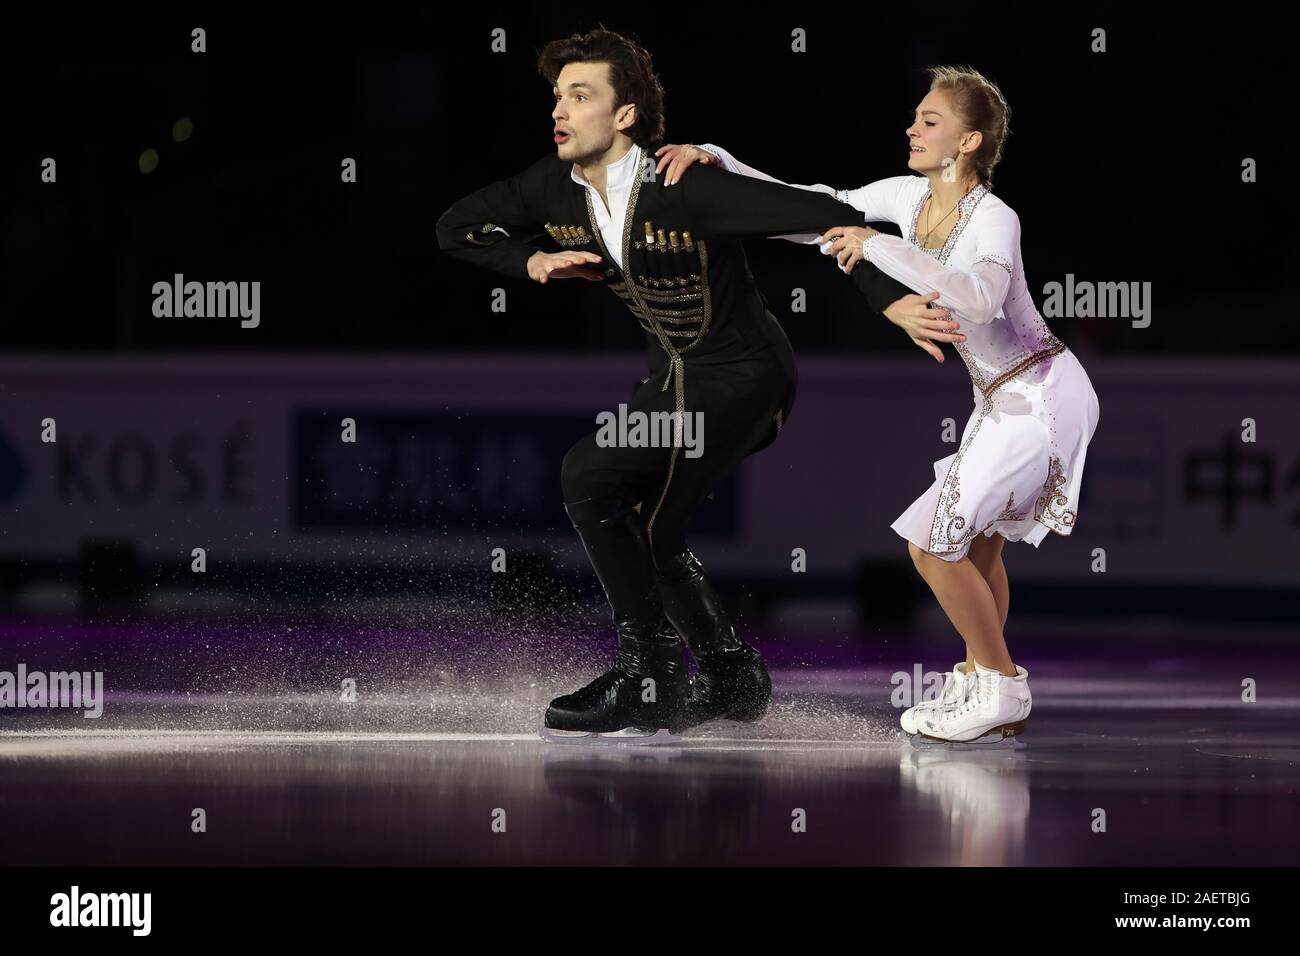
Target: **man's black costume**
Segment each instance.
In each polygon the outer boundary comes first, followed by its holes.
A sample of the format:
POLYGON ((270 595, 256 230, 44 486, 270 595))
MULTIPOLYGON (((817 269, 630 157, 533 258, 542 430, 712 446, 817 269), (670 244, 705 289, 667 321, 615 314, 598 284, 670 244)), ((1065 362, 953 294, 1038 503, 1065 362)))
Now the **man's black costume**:
MULTIPOLYGON (((513 177, 487 186, 453 204, 437 221, 439 247, 459 259, 527 280, 526 262, 534 253, 576 248, 600 254, 606 284, 627 306, 646 332, 650 375, 637 384, 628 412, 704 413, 703 454, 688 458, 681 447, 599 447, 595 431, 572 446, 561 465, 565 506, 609 600, 619 638, 614 667, 581 690, 552 701, 544 722, 548 728, 596 733, 633 727, 679 729, 714 719, 756 720, 765 713, 771 684, 758 651, 737 638, 704 571, 685 543, 685 526, 704 497, 747 456, 771 444, 790 415, 795 397, 796 369, 789 341, 755 284, 740 239, 824 231, 832 226, 861 223, 862 213, 828 195, 728 173, 708 164, 694 166, 670 188, 654 172, 654 146, 644 147, 622 223, 621 268, 604 244, 589 190, 572 180, 572 165, 552 153, 513 177), (699 674, 688 685, 678 642, 679 633, 698 662, 699 674)), ((873 309, 880 310, 912 291, 863 261, 851 274, 873 309)))

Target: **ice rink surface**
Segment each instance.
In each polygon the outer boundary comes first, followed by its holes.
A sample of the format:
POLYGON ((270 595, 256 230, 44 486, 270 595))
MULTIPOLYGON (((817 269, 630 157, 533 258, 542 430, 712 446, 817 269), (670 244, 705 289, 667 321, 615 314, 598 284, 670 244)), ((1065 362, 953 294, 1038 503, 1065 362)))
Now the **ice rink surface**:
MULTIPOLYGON (((322 642, 305 654, 267 640, 212 639, 200 655, 196 643, 78 633, 79 662, 105 668, 105 711, 94 720, 67 709, 0 709, 0 842, 11 865, 454 864, 1295 865, 1300 764, 1300 671, 1268 650, 1082 661, 1068 649, 1016 659, 1030 670, 1034 707, 1027 730, 1012 746, 919 745, 898 728, 893 683, 912 664, 813 666, 792 653, 773 655, 774 696, 768 716, 756 725, 716 724, 687 732, 675 746, 621 748, 547 744, 536 736, 547 700, 595 676, 588 650, 548 656, 544 640, 505 656, 476 639, 406 656, 391 640, 366 652, 322 642), (1257 700, 1243 702, 1241 682, 1257 682, 1257 700), (206 833, 191 830, 197 809, 206 821, 206 833), (355 680, 355 701, 338 688, 355 680)), ((73 666, 65 642, 27 644, 27 668, 73 666)), ((923 657, 927 671, 952 665, 943 653, 923 657)))

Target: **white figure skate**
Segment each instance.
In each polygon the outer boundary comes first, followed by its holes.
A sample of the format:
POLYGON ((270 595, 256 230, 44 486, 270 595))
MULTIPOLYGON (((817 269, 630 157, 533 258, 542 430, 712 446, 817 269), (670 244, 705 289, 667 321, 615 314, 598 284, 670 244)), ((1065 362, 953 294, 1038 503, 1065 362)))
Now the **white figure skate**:
POLYGON ((921 715, 917 722, 918 733, 925 738, 957 742, 994 742, 1023 733, 1033 700, 1027 682, 1028 672, 1018 664, 1016 677, 1008 677, 995 669, 986 667, 975 660, 975 685, 965 701, 955 707, 932 709, 921 715))
POLYGON ((966 665, 963 661, 955 664, 952 670, 945 674, 945 681, 940 695, 937 699, 920 702, 904 710, 900 716, 900 725, 907 734, 914 734, 918 733, 917 718, 933 710, 948 707, 954 707, 964 702, 975 682, 977 676, 973 673, 967 673, 966 665))

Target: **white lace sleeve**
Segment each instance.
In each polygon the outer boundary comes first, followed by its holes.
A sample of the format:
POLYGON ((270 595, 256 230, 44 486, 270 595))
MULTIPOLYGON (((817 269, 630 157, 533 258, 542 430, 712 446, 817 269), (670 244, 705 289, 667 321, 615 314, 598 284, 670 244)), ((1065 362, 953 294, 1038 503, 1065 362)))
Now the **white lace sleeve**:
POLYGON ((924 189, 927 181, 922 177, 907 175, 881 179, 855 189, 841 190, 835 195, 842 201, 853 206, 863 214, 865 222, 891 222, 903 229, 910 225, 910 218, 913 201, 924 189))
POLYGON ((941 296, 936 304, 953 310, 958 317, 980 324, 990 323, 1003 307, 1011 282, 1011 274, 1019 246, 1020 222, 1014 211, 1005 208, 996 212, 978 213, 970 228, 976 229, 976 258, 969 270, 961 270, 940 263, 931 255, 901 238, 883 234, 873 235, 863 243, 865 259, 896 280, 922 293, 937 291, 941 296))

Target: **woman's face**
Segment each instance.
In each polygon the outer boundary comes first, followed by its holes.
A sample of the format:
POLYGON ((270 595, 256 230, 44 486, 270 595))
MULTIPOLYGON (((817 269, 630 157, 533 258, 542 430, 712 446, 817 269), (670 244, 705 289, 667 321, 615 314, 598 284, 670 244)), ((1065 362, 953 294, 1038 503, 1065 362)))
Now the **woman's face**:
POLYGON ((930 90, 916 109, 912 125, 906 130, 909 141, 909 168, 916 172, 926 174, 942 170, 957 161, 959 147, 965 138, 969 148, 978 143, 971 138, 975 134, 961 126, 953 114, 949 94, 940 90, 930 90))

